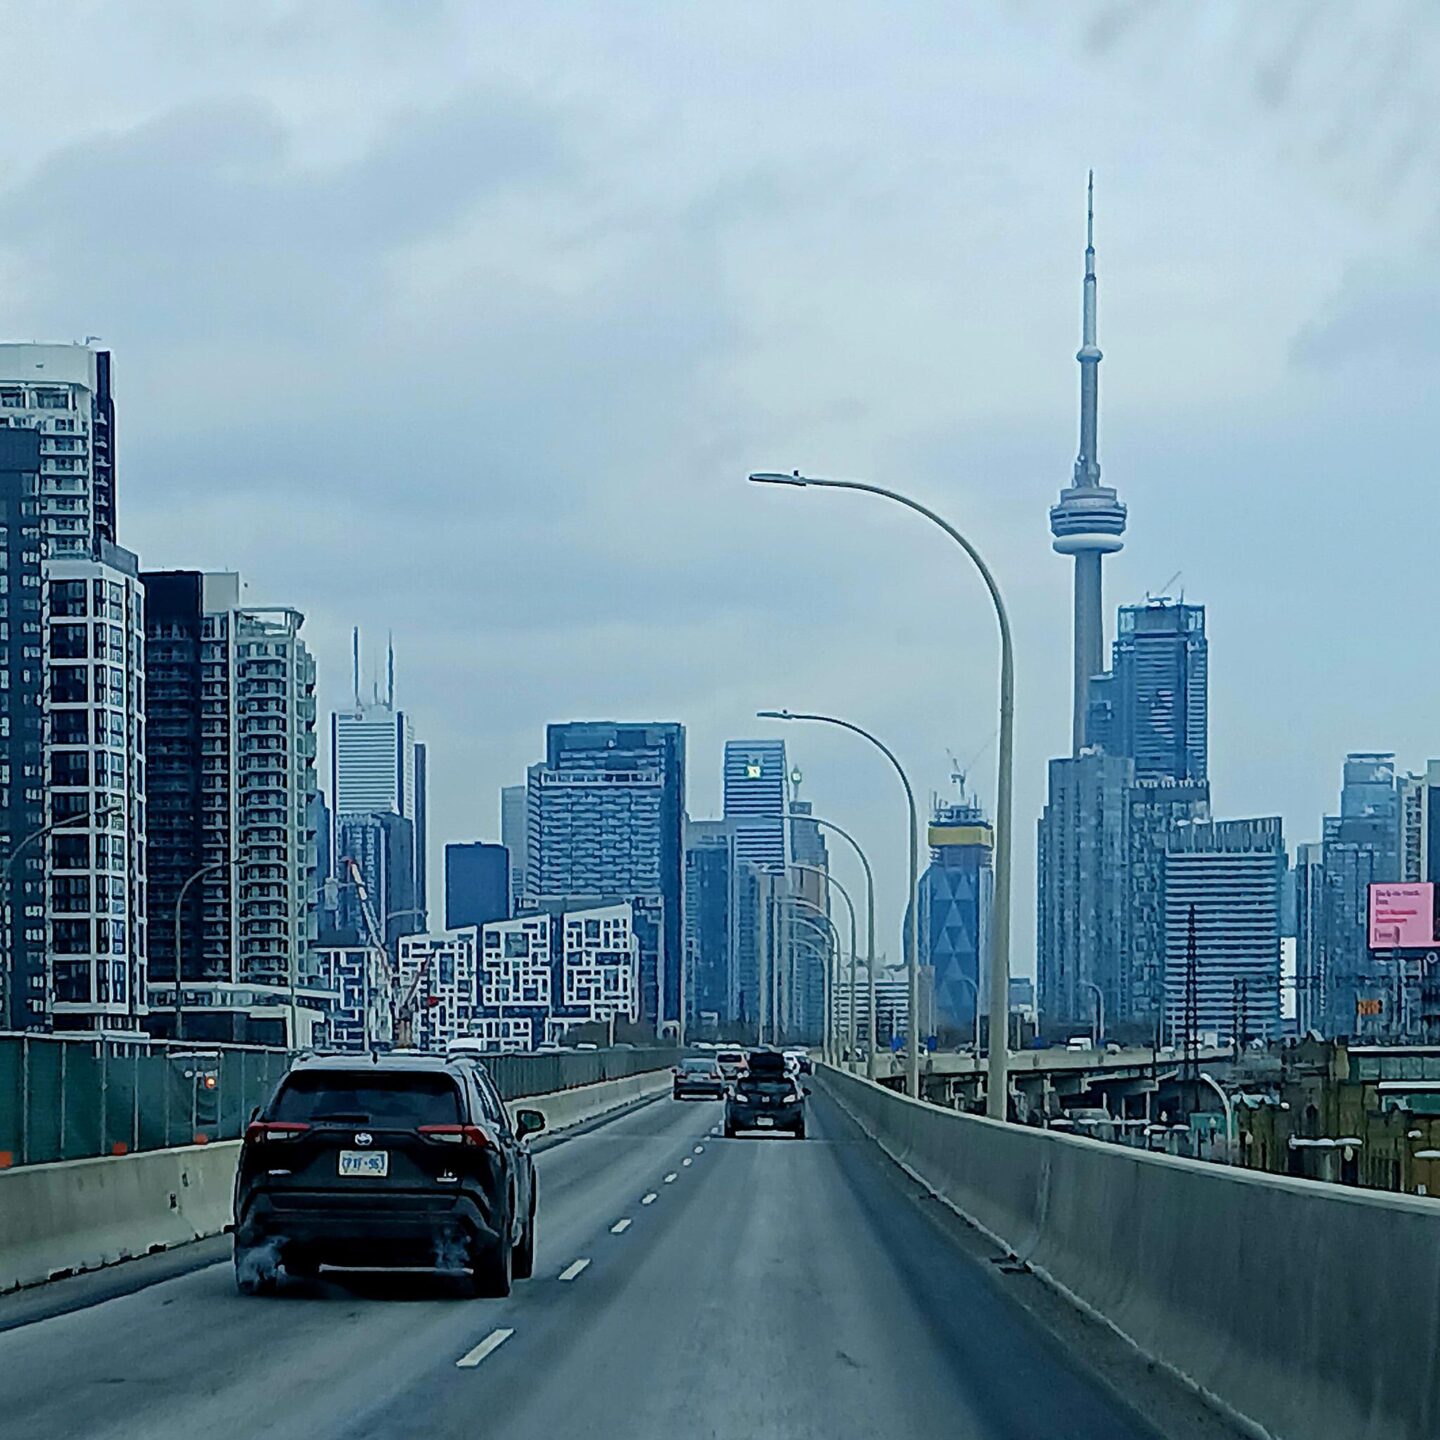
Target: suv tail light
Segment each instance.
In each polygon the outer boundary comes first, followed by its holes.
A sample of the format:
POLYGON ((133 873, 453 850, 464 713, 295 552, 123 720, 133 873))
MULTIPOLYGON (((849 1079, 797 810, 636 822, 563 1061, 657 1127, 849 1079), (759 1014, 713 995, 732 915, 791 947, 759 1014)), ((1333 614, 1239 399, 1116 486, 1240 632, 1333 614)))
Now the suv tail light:
POLYGON ((445 1124, 420 1126, 417 1132, 424 1138, 445 1143, 458 1144, 481 1149, 494 1149, 492 1138, 481 1127, 473 1125, 445 1124))
POLYGON ((278 1121, 272 1122, 257 1121, 249 1124, 244 1135, 246 1143, 277 1142, 294 1139, 311 1128, 307 1123, 278 1121))

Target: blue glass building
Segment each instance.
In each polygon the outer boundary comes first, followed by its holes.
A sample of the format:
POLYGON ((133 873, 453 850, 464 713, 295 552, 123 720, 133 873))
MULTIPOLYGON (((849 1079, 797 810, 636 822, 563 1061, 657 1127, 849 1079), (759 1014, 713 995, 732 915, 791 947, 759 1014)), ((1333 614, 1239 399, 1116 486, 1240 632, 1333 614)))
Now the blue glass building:
POLYGON ((936 804, 929 827, 930 863, 920 880, 921 929, 918 939, 920 965, 931 966, 936 1029, 946 1028, 967 1039, 974 1031, 977 1004, 985 1001, 987 989, 983 957, 987 954, 993 894, 993 830, 977 804, 936 804))
POLYGON ((504 845, 475 842, 448 844, 445 849, 445 904, 446 930, 452 930, 483 925, 510 917, 510 854, 504 845))
POLYGON ((675 723, 570 722, 548 726, 546 761, 530 768, 527 778, 527 904, 606 897, 637 901, 635 924, 640 943, 641 1018, 658 1026, 679 1026, 683 1017, 685 750, 683 726, 675 723), (653 942, 646 946, 652 917, 656 922, 653 942))

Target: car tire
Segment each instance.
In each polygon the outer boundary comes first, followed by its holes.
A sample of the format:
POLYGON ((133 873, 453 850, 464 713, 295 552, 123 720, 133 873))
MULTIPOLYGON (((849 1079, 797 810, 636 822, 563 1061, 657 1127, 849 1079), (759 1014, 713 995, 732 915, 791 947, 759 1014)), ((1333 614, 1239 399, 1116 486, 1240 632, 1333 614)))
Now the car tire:
POLYGON ((272 1253, 266 1247, 236 1246, 234 1253, 234 1266, 236 1290, 242 1296, 265 1296, 277 1293, 280 1279, 279 1270, 272 1253))
POLYGON ((672 1093, 672 1099, 676 1101, 681 1100, 682 1096, 679 1089, 675 1088, 672 1093))
POLYGON ((299 1279, 313 1279, 317 1277, 319 1272, 319 1264, 305 1255, 290 1256, 286 1255, 282 1257, 281 1265, 286 1276, 299 1279))
POLYGON ((737 1132, 735 1126, 727 1120, 724 1125, 723 1132, 725 1138, 736 1138, 737 1132))
POLYGON ((533 1204, 519 1242, 514 1248, 512 1258, 512 1273, 514 1278, 523 1280, 531 1278, 534 1271, 535 1257, 536 1223, 535 1210, 533 1204))
POLYGON ((794 1127, 793 1134, 796 1139, 801 1140, 806 1139, 806 1128, 803 1121, 794 1127))
POLYGON ((473 1295, 484 1298, 504 1298, 510 1295, 514 1276, 514 1249, 507 1224, 499 1240, 479 1252, 472 1263, 471 1288, 473 1295))

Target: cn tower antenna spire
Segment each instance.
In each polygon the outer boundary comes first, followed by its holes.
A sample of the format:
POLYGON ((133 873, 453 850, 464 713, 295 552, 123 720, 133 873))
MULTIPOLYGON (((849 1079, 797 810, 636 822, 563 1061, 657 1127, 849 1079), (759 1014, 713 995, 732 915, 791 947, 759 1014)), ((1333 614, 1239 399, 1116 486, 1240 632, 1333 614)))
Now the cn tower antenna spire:
POLYGON ((1089 678, 1104 671, 1104 632, 1101 564, 1103 555, 1122 549, 1127 512, 1113 488, 1101 484, 1098 454, 1098 371, 1102 355, 1097 342, 1097 288, 1094 241, 1094 170, 1087 176, 1087 213, 1085 263, 1082 296, 1082 344, 1076 355, 1080 368, 1080 436, 1071 485, 1063 490, 1050 515, 1053 547, 1058 553, 1073 556, 1075 565, 1072 742, 1072 753, 1078 754, 1086 745, 1089 678))

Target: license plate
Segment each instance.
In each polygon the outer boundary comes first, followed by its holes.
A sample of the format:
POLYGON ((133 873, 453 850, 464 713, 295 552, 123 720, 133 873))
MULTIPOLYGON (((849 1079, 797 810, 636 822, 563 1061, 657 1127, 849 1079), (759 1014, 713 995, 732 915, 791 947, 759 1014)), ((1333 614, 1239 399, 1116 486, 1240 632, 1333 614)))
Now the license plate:
POLYGON ((755 1118, 757 1126, 762 1128, 773 1127, 774 1123, 774 1118, 770 1116, 759 1116, 755 1118))
POLYGON ((343 1177, 348 1176, 374 1178, 383 1178, 388 1176, 389 1151, 370 1151, 340 1150, 338 1161, 338 1174, 343 1177))

